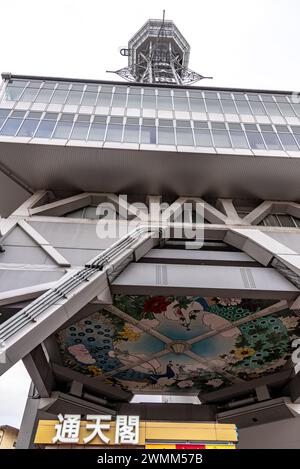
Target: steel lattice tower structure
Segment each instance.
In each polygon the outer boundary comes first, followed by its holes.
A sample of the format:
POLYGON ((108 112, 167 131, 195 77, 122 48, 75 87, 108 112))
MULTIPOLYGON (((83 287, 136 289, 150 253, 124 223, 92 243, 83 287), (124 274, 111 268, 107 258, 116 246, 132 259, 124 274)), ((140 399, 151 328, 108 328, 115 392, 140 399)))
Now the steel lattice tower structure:
POLYGON ((190 46, 172 20, 165 20, 163 15, 163 20, 152 19, 148 20, 129 41, 127 49, 123 48, 120 52, 122 56, 128 56, 128 66, 113 72, 129 81, 135 81, 143 83, 188 85, 209 77, 205 77, 189 69, 188 67, 190 52, 190 46))

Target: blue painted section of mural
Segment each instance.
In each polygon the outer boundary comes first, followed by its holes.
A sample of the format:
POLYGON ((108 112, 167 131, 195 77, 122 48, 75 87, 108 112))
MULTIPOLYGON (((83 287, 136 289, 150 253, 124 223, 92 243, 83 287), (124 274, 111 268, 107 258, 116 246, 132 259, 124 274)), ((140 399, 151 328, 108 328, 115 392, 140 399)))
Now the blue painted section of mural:
POLYGON ((292 353, 291 346, 292 339, 300 334, 300 319, 291 311, 287 309, 274 314, 267 314, 260 318, 252 319, 252 315, 267 308, 277 302, 273 300, 260 300, 232 298, 175 297, 124 295, 115 295, 113 312, 103 310, 92 315, 59 332, 57 336, 64 364, 82 373, 103 378, 104 382, 135 392, 182 393, 192 393, 207 392, 231 385, 237 379, 248 380, 276 372, 284 366, 292 353), (245 323, 237 325, 236 321, 246 319, 245 323))

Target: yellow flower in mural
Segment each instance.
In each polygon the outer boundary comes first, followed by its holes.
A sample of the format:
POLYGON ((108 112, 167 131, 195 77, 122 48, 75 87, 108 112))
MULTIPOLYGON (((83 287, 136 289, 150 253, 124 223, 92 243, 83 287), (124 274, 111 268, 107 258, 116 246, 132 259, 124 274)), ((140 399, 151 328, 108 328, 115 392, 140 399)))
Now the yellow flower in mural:
POLYGON ((242 359, 245 358, 250 357, 255 354, 255 350, 251 348, 239 348, 235 350, 235 355, 238 359, 242 359))
POLYGON ((97 367, 97 366, 92 365, 87 367, 89 371, 94 375, 92 376, 98 376, 102 374, 102 369, 97 367))
POLYGON ((119 332, 118 333, 118 339, 120 340, 137 341, 140 337, 141 334, 132 328, 127 325, 125 325, 123 329, 119 332))

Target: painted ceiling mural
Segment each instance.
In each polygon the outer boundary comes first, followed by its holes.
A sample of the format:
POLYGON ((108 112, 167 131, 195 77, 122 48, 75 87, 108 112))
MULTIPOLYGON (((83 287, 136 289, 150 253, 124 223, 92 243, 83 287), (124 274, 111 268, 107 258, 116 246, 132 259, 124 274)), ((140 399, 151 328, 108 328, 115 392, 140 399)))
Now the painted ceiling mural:
POLYGON ((300 335, 300 318, 288 309, 274 311, 272 307, 279 300, 256 300, 252 299, 184 296, 157 296, 115 295, 113 305, 86 318, 59 332, 57 336, 64 364, 72 369, 91 376, 98 376, 105 382, 134 392, 159 393, 205 393, 240 382, 257 378, 280 370, 287 362, 292 352, 291 345, 292 339, 300 335))

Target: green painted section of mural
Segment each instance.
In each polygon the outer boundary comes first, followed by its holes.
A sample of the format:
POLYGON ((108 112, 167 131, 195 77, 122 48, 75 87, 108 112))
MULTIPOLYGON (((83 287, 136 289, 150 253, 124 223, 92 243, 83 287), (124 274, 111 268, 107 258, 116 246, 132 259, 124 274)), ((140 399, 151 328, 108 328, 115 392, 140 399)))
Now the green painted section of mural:
POLYGON ((291 346, 292 340, 300 335, 300 319, 292 311, 287 309, 271 314, 266 309, 266 314, 258 318, 253 318, 254 314, 264 310, 278 301, 271 300, 260 300, 233 298, 218 298, 159 296, 115 295, 114 304, 109 310, 99 311, 58 333, 57 337, 64 364, 79 372, 93 376, 99 376, 105 382, 134 392, 163 393, 204 393, 222 388, 241 380, 249 380, 279 371, 286 363, 292 353, 291 346))

